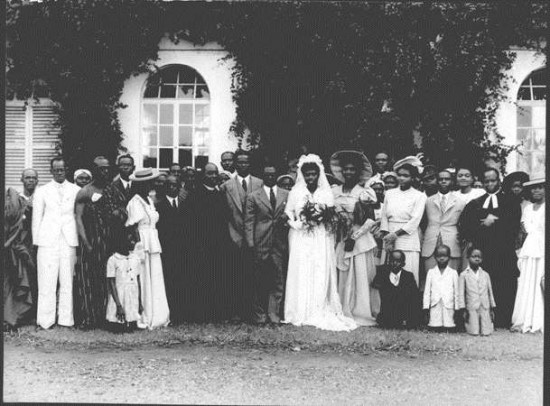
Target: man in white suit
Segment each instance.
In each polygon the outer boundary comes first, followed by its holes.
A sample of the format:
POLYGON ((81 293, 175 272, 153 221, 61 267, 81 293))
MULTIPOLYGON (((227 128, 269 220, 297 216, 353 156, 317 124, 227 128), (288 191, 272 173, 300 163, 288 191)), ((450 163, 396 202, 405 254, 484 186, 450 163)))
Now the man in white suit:
POLYGON ((58 325, 69 327, 74 325, 73 312, 73 274, 76 257, 76 248, 78 244, 78 238, 74 210, 76 196, 80 188, 66 180, 66 166, 63 158, 57 157, 52 159, 50 164, 53 180, 36 190, 34 198, 34 210, 32 224, 33 244, 38 246, 37 261, 38 293, 37 316, 37 324, 44 329, 50 328, 56 321, 56 297, 57 285, 59 280, 59 296, 58 325))

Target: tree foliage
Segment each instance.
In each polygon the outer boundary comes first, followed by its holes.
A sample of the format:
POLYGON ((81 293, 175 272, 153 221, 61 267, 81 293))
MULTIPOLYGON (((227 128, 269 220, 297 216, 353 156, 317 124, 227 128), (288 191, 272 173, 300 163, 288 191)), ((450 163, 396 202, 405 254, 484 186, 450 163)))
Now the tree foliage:
POLYGON ((398 3, 322 2, 159 2, 88 0, 65 2, 47 0, 39 5, 10 8, 8 21, 9 59, 8 84, 20 92, 38 79, 47 83, 53 99, 60 102, 64 153, 78 160, 99 153, 113 155, 121 137, 116 115, 123 83, 131 74, 142 71, 156 59, 157 45, 165 31, 175 40, 185 39, 200 44, 212 41, 220 43, 235 61, 233 94, 237 105, 237 116, 232 131, 241 138, 247 135, 256 147, 277 159, 303 145, 325 156, 338 148, 359 148, 370 154, 383 148, 396 156, 416 152, 415 139, 422 139, 421 148, 433 163, 446 165, 457 156, 471 165, 481 164, 481 154, 491 148, 503 159, 510 149, 500 145, 494 119, 498 102, 502 100, 506 86, 505 70, 511 66, 514 56, 508 52, 511 46, 525 46, 543 49, 547 4, 508 0, 484 3, 402 2, 398 3))

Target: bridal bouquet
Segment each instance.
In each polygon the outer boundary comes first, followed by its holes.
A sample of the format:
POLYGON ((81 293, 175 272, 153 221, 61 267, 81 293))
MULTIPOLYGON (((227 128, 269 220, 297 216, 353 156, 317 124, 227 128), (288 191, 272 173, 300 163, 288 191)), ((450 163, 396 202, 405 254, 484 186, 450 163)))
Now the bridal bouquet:
POLYGON ((300 213, 300 218, 304 224, 304 229, 310 232, 320 225, 324 225, 328 231, 335 233, 342 228, 344 220, 336 210, 335 207, 320 203, 316 203, 308 200, 303 207, 300 213))

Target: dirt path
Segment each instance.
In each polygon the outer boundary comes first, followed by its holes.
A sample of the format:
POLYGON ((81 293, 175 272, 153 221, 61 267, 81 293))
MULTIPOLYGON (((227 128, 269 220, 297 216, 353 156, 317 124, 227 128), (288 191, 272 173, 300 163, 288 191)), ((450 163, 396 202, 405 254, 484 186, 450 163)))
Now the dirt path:
POLYGON ((122 403, 301 404, 461 404, 542 405, 542 358, 521 360, 468 360, 463 358, 443 355, 429 355, 414 357, 389 353, 385 355, 351 355, 347 354, 233 349, 187 344, 173 346, 169 348, 150 347, 127 351, 117 349, 93 351, 79 351, 48 348, 8 342, 4 347, 4 402, 99 402, 122 403))

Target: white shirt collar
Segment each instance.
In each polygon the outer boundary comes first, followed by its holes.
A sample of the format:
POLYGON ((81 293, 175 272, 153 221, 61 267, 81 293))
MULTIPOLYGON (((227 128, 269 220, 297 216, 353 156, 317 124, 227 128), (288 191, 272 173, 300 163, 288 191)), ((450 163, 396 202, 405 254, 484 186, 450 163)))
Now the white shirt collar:
POLYGON ((274 193, 276 197, 277 193, 277 186, 275 185, 271 188, 265 185, 264 184, 264 189, 268 197, 270 196, 270 189, 273 189, 273 193, 274 193))
POLYGON ((239 182, 242 183, 243 180, 245 180, 248 186, 249 183, 250 185, 250 180, 251 176, 250 174, 245 177, 244 178, 237 174, 238 175, 236 175, 239 182))
POLYGON ((129 186, 131 187, 131 181, 125 181, 124 179, 120 178, 120 180, 122 183, 125 189, 129 186))
POLYGON ((172 204, 173 206, 174 200, 176 204, 177 207, 178 205, 178 201, 177 197, 171 197, 167 195, 166 196, 166 197, 168 200, 171 206, 172 204))
POLYGON ((402 271, 400 271, 396 274, 390 271, 390 282, 395 286, 399 285, 400 277, 402 271))
POLYGON ((498 208, 498 202, 497 195, 500 191, 500 189, 498 190, 492 194, 488 193, 488 196, 485 201, 483 205, 483 209, 487 209, 489 205, 489 202, 492 201, 492 205, 494 209, 498 208))

